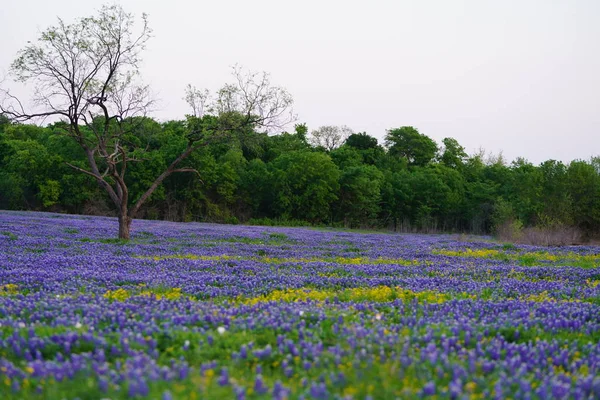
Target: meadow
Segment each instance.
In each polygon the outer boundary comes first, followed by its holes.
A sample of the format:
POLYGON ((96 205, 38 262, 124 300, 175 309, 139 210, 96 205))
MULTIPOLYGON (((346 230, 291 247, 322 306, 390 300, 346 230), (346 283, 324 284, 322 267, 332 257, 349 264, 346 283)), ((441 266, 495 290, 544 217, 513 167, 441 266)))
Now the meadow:
POLYGON ((430 397, 440 399, 600 399, 600 248, 589 246, 551 248, 505 244, 482 238, 441 235, 409 235, 153 221, 135 220, 129 243, 115 239, 116 219, 43 213, 0 212, 0 393, 2 399, 294 399, 406 399, 430 397))

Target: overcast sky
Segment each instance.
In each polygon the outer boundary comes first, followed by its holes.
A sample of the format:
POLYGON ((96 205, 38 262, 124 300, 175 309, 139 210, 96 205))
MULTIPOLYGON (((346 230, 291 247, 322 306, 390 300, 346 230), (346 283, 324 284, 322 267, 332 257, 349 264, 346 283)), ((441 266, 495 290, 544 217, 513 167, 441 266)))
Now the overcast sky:
MULTIPOLYGON (((600 155, 600 0, 483 0, 461 1, 394 0, 384 1, 321 0, 285 1, 266 0, 238 1, 125 0, 118 2, 128 11, 136 14, 147 13, 154 34, 145 53, 142 74, 161 100, 161 108, 152 115, 161 120, 181 118, 190 111, 182 99, 186 83, 215 90, 230 79, 230 67, 237 62, 248 69, 270 72, 273 83, 287 88, 294 98, 299 122, 306 122, 311 130, 323 125, 347 125, 356 131, 364 131, 382 140, 387 129, 410 124, 440 143, 444 137, 455 137, 471 154, 481 147, 492 153, 502 151, 509 160, 522 156, 535 163, 548 159, 569 160, 600 155)), ((6 72, 17 51, 60 17, 67 21, 90 15, 99 7, 98 3, 78 0, 20 0, 4 2, 0 15, 0 71, 6 72)))

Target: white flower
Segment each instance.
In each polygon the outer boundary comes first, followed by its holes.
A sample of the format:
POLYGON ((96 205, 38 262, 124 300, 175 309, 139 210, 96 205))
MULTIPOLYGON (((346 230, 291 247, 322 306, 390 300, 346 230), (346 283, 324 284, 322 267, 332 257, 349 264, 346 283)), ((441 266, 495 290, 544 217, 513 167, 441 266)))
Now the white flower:
POLYGON ((184 343, 184 347, 187 347, 185 348, 189 347, 190 343, 189 339, 188 341, 187 339, 184 343))
POLYGON ((375 319, 377 320, 381 320, 382 317, 381 314, 380 315, 379 313, 375 315, 375 319))
POLYGON ((18 325, 19 328, 25 328, 26 324, 23 322, 19 322, 18 325))
POLYGON ((226 332, 226 328, 222 326, 220 326, 217 328, 217 332, 222 335, 223 334, 226 332))
POLYGON ((302 309, 300 312, 299 310, 299 315, 302 316, 304 315, 304 311, 302 309))
POLYGON ((82 328, 82 324, 79 322, 78 321, 75 325, 76 330, 77 329, 81 329, 82 328))

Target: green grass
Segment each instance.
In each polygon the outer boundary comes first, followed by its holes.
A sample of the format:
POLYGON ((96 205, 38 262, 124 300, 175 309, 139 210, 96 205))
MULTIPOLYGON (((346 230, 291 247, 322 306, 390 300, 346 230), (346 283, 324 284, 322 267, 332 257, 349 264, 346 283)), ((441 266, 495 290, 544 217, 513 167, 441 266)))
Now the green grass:
POLYGON ((355 246, 350 246, 346 248, 343 250, 347 252, 361 253, 362 251, 361 249, 355 246))
POLYGON ((513 244, 511 243, 505 243, 502 245, 502 249, 506 251, 520 251, 520 249, 513 244))
MULTIPOLYGON (((325 347, 339 345, 346 354, 336 363, 333 356, 324 353, 319 359, 320 367, 314 367, 307 370, 302 367, 302 359, 289 359, 295 375, 287 379, 281 367, 286 355, 274 351, 269 357, 257 359, 249 349, 247 359, 232 359, 231 354, 254 342, 254 349, 262 349, 268 345, 274 346, 278 335, 282 334, 297 343, 299 339, 297 330, 286 332, 281 328, 264 328, 253 330, 228 331, 221 335, 212 329, 202 333, 189 331, 161 332, 154 335, 157 345, 158 365, 169 365, 172 359, 184 360, 196 370, 184 380, 172 382, 148 382, 150 398, 161 398, 167 389, 175 398, 216 399, 234 398, 232 386, 222 387, 217 384, 220 368, 224 365, 237 383, 249 388, 253 388, 257 365, 262 366, 264 382, 272 387, 275 381, 280 381, 297 394, 303 391, 301 384, 302 379, 316 380, 323 374, 329 379, 327 371, 335 370, 345 373, 345 382, 339 385, 328 384, 331 396, 361 398, 370 395, 376 398, 417 398, 420 388, 431 379, 432 366, 441 367, 443 373, 434 378, 438 386, 448 385, 452 376, 452 370, 426 360, 405 366, 389 356, 404 351, 408 339, 411 344, 406 355, 416 358, 425 345, 414 339, 430 333, 432 341, 439 342, 442 337, 452 336, 451 328, 443 325, 406 327, 388 333, 399 340, 381 346, 380 351, 387 355, 387 360, 371 362, 356 359, 349 343, 340 342, 333 328, 340 314, 329 310, 325 315, 306 314, 303 318, 308 325, 317 324, 320 328, 314 329, 310 341, 322 343, 325 347), (200 369, 212 360, 218 361, 218 367, 214 370, 200 369)), ((85 372, 71 380, 57 381, 44 381, 34 378, 29 378, 18 394, 11 392, 4 382, 0 382, 0 390, 6 400, 28 399, 65 398, 93 399, 108 398, 115 400, 128 398, 126 381, 120 388, 111 386, 104 392, 100 391, 97 377, 87 377, 85 372)), ((483 345, 499 336, 508 342, 517 344, 541 341, 556 342, 560 345, 576 342, 585 354, 587 343, 597 343, 600 339, 600 333, 584 334, 567 330, 547 332, 541 328, 505 327, 488 330, 482 325, 476 331, 487 332, 482 339, 483 345)), ((43 337, 64 334, 69 330, 62 327, 40 327, 35 329, 36 335, 43 337)), ((458 365, 468 369, 468 359, 455 353, 448 358, 450 369, 458 365)), ((499 372, 484 373, 478 366, 472 375, 490 382, 499 379, 499 372)), ((349 326, 363 318, 362 313, 355 312, 344 316, 344 324, 349 326)), ((121 336, 117 333, 104 335, 108 345, 120 346, 121 336)), ((42 352, 47 359, 54 359, 61 349, 50 346, 42 352)), ((73 353, 92 351, 90 343, 81 343, 73 349, 73 353)), ((124 360, 124 356, 115 356, 107 352, 106 357, 109 364, 124 360)), ((262 396, 247 392, 249 398, 264 399, 271 398, 270 394, 262 396)), ((465 348, 474 348, 479 343, 473 336, 465 348)), ((4 338, 13 333, 8 329, 0 330, 4 338)), ((131 341, 130 346, 134 348, 145 346, 131 341)), ((18 335, 28 335, 28 329, 21 329, 18 335)), ((487 388, 477 386, 478 393, 487 388)), ((375 311, 385 312, 383 306, 375 311)), ((466 340, 463 334, 459 340, 466 340)))
POLYGON ((525 254, 521 255, 516 258, 520 266, 535 266, 540 265, 540 262, 537 256, 533 253, 528 253, 530 254, 525 254))
MULTIPOLYGON (((282 233, 269 233, 268 236, 271 239, 284 241, 288 241, 290 240, 288 236, 282 233)), ((262 233, 265 234, 267 233, 262 233)))
POLYGON ((574 253, 570 253, 554 254, 546 252, 513 252, 509 245, 509 250, 502 248, 471 249, 457 250, 437 249, 433 250, 433 254, 439 254, 452 257, 473 258, 489 259, 511 263, 524 267, 545 266, 567 266, 584 268, 588 269, 600 267, 600 257, 596 255, 581 255, 574 253))
POLYGON ((4 231, 0 232, 3 236, 7 236, 9 239, 10 240, 17 240, 18 238, 18 236, 8 231, 4 231))

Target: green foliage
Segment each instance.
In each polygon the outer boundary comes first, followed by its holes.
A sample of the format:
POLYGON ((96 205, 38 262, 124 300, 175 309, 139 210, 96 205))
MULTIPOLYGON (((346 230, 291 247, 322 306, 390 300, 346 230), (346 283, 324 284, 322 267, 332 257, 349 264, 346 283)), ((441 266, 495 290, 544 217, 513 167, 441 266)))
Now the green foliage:
POLYGON ((265 162, 270 162, 286 152, 295 151, 307 151, 310 147, 307 141, 305 132, 303 132, 303 128, 300 128, 301 134, 290 134, 284 131, 282 134, 273 136, 267 137, 264 144, 266 148, 265 154, 263 158, 265 162))
POLYGON ((568 192, 570 193, 571 201, 572 213, 575 223, 581 228, 589 232, 598 232, 600 229, 600 176, 597 169, 591 163, 587 163, 583 161, 574 161, 569 166, 567 172, 568 192))
POLYGON ((338 219, 343 220, 345 225, 349 227, 363 227, 376 225, 376 218, 380 210, 381 188, 383 180, 383 173, 373 166, 367 165, 361 165, 359 166, 353 166, 343 170, 340 177, 340 190, 338 206, 338 219))
POLYGON ((4 132, 4 131, 11 123, 9 118, 5 115, 1 113, 0 114, 0 133, 4 132))
POLYGON ((514 244, 510 243, 505 243, 502 245, 502 249, 506 251, 517 251, 519 250, 514 244))
POLYGON ((437 144, 429 137, 418 132, 418 130, 410 126, 406 126, 389 130, 385 138, 385 143, 388 148, 390 155, 406 159, 409 165, 424 166, 433 160, 438 150, 437 144))
POLYGON ((46 208, 58 203, 60 197, 61 191, 61 187, 59 182, 55 180, 47 180, 39 185, 39 192, 38 194, 44 208, 46 208))
POLYGON ((464 148, 460 145, 456 139, 450 138, 446 138, 442 141, 444 148, 442 154, 440 158, 441 163, 450 168, 461 168, 468 157, 464 148))
POLYGON ((0 234, 9 238, 9 240, 17 240, 18 238, 18 236, 10 232, 6 231, 2 231, 0 234))
POLYGON ((522 235, 523 223, 517 218, 514 210, 512 204, 500 197, 496 202, 492 216, 494 234, 505 240, 517 241, 522 235))
POLYGON ((571 198, 569 192, 567 170, 567 166, 560 162, 553 160, 544 161, 539 167, 540 173, 541 196, 543 199, 543 205, 539 217, 540 219, 553 220, 554 224, 573 225, 573 217, 571 213, 571 198))
POLYGON ((390 226, 396 231, 401 223, 410 218, 410 211, 408 206, 408 202, 410 195, 410 189, 408 183, 410 176, 409 172, 405 170, 394 172, 388 170, 384 172, 384 178, 381 189, 382 209, 382 219, 384 223, 390 226))
POLYGON ((350 135, 346 140, 344 144, 350 147, 352 147, 358 150, 365 150, 374 149, 378 147, 378 142, 376 138, 369 135, 365 132, 360 133, 355 133, 350 135))
MULTIPOLYGON (((329 226, 352 228, 370 228, 377 227, 414 231, 448 231, 498 234, 506 240, 517 240, 533 227, 544 233, 576 228, 592 237, 600 230, 600 159, 565 164, 551 159, 536 166, 520 158, 508 165, 497 159, 484 159, 483 154, 467 157, 462 146, 452 138, 443 139, 443 149, 435 157, 435 142, 409 127, 390 130, 386 139, 389 151, 385 151, 374 138, 365 133, 351 134, 343 145, 326 153, 309 145, 306 137, 308 130, 305 124, 296 125, 294 132, 270 136, 240 125, 239 117, 232 114, 221 120, 213 116, 160 123, 145 117, 122 121, 130 127, 132 141, 137 148, 131 154, 144 159, 142 163, 130 163, 126 179, 131 200, 138 199, 156 177, 186 146, 190 137, 202 136, 208 143, 189 156, 180 166, 200 171, 200 176, 191 173, 173 174, 153 194, 140 212, 141 217, 185 221, 202 221, 280 226, 329 226), (220 136, 223 129, 236 129, 240 129, 229 135, 220 136)), ((107 195, 99 189, 94 179, 66 165, 67 161, 80 168, 87 168, 85 154, 79 146, 63 134, 60 122, 43 128, 31 125, 1 123, 0 132, 0 208, 50 210, 74 213, 88 212, 107 215, 113 212, 107 195)))
POLYGON ((328 155, 316 152, 294 151, 282 155, 272 162, 272 186, 276 195, 272 204, 284 219, 303 219, 317 223, 327 220, 330 216, 330 209, 332 202, 336 200, 339 187, 338 179, 340 174, 339 170, 328 155))
POLYGON ((271 196, 271 188, 270 183, 272 180, 271 173, 268 169, 266 164, 261 159, 256 159, 247 163, 246 169, 242 172, 240 180, 240 195, 251 215, 259 215, 268 214, 269 198, 271 196))
POLYGON ((357 167, 363 165, 363 159, 360 151, 350 146, 344 145, 330 152, 330 156, 336 165, 342 170, 351 167, 357 167))

